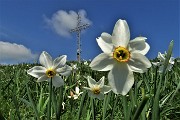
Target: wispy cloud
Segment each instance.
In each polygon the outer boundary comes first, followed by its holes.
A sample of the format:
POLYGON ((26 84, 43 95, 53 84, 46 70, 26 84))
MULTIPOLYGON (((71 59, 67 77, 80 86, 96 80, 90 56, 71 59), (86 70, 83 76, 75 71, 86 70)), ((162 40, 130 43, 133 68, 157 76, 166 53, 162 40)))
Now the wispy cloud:
MULTIPOLYGON (((63 10, 60 10, 55 13, 54 13, 50 19, 45 16, 44 19, 45 21, 51 29, 57 33, 57 34, 61 36, 68 37, 70 36, 70 32, 69 31, 77 26, 77 16, 78 16, 77 12, 73 11, 72 10, 68 12, 63 10)), ((83 24, 87 23, 92 24, 92 21, 87 18, 87 14, 85 10, 79 10, 79 13, 81 17, 81 23, 83 24)))
POLYGON ((25 46, 14 43, 12 43, 0 41, 0 64, 14 64, 24 62, 29 62, 33 60, 37 59, 37 54, 33 54, 30 49, 26 48, 25 46))

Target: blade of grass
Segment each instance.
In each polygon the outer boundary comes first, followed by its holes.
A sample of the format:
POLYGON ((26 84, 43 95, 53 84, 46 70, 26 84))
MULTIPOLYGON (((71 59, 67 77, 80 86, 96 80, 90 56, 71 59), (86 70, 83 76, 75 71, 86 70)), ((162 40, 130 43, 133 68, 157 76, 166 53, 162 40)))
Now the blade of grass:
POLYGON ((15 95, 14 96, 14 92, 12 95, 12 99, 15 106, 16 112, 19 120, 21 120, 19 109, 19 107, 17 99, 15 95))
POLYGON ((48 120, 51 120, 51 108, 52 94, 52 79, 51 77, 49 84, 49 98, 48 109, 47 116, 48 120))
POLYGON ((146 104, 149 98, 149 96, 145 95, 145 92, 143 87, 142 90, 142 100, 137 109, 134 115, 132 120, 137 120, 138 119, 146 104))
POLYGON ((56 115, 57 120, 60 120, 61 118, 62 105, 63 99, 63 88, 62 85, 59 89, 59 98, 58 102, 59 101, 58 106, 57 110, 58 108, 57 113, 57 117, 56 115))
POLYGON ((92 120, 96 120, 95 105, 94 100, 95 99, 91 98, 91 105, 92 109, 91 107, 92 116, 92 120))
POLYGON ((27 82, 24 83, 26 83, 26 87, 29 100, 30 100, 31 106, 32 106, 35 113, 36 118, 39 120, 40 120, 39 117, 39 115, 37 109, 31 96, 29 87, 28 86, 27 82))
POLYGON ((106 115, 107 107, 109 104, 110 99, 112 95, 112 92, 109 92, 107 96, 106 94, 105 97, 103 104, 103 118, 101 119, 105 120, 106 115))
POLYGON ((77 116, 78 120, 80 119, 80 118, 83 107, 85 99, 86 94, 86 90, 85 92, 84 90, 82 95, 80 104, 78 112, 78 118, 77 116))
POLYGON ((128 111, 127 107, 128 109, 128 102, 126 96, 122 96, 122 103, 124 114, 124 119, 127 120, 128 111))
POLYGON ((180 88, 180 81, 177 87, 170 100, 169 104, 171 104, 173 99, 176 94, 176 92, 177 94, 180 88))
POLYGON ((54 110, 56 114, 56 119, 58 115, 57 110, 57 102, 55 92, 54 86, 52 89, 52 101, 54 110))
POLYGON ((117 107, 118 99, 118 94, 115 99, 115 100, 112 112, 111 116, 111 120, 115 119, 114 118, 114 114, 117 107))
POLYGON ((38 112, 40 113, 42 105, 42 101, 43 91, 43 89, 41 85, 41 89, 39 101, 37 107, 38 112))
POLYGON ((169 46, 167 55, 166 59, 164 63, 164 68, 159 82, 157 90, 155 96, 153 105, 152 118, 154 120, 159 120, 160 118, 160 111, 159 104, 160 90, 162 82, 163 79, 164 81, 166 69, 168 65, 170 57, 171 57, 173 46, 174 42, 172 41, 171 41, 169 46))

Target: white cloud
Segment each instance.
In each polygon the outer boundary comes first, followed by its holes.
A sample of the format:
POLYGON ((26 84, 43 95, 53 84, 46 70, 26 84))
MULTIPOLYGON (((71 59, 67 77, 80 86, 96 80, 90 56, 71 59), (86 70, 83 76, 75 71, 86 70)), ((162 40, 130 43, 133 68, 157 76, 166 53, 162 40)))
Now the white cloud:
POLYGON ((37 59, 37 54, 33 54, 30 49, 26 48, 25 46, 16 44, 17 43, 12 43, 0 41, 0 64, 14 64, 24 62, 29 62, 33 60, 37 59))
MULTIPOLYGON (((69 31, 77 26, 77 12, 70 10, 72 11, 67 12, 63 10, 60 10, 58 11, 52 15, 51 19, 50 19, 45 16, 44 19, 45 17, 45 21, 58 35, 66 37, 69 37, 71 33, 69 31)), ((81 17, 81 22, 82 24, 86 24, 87 23, 92 24, 92 20, 91 22, 87 17, 87 14, 85 10, 80 10, 79 13, 81 17)))

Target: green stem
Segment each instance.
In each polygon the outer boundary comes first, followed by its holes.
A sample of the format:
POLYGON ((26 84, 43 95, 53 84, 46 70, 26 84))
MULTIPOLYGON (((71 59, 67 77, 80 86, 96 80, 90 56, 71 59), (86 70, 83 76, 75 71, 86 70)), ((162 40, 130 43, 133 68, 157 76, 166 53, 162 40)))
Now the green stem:
POLYGON ((48 115, 48 120, 51 120, 51 108, 52 94, 52 79, 51 77, 49 84, 49 99, 48 108, 48 112, 47 117, 48 115))
POLYGON ((150 97, 144 96, 143 100, 142 101, 136 111, 134 116, 132 120, 138 120, 139 117, 141 113, 149 98, 150 97))
POLYGON ((115 101, 112 112, 111 116, 111 120, 113 120, 114 112, 115 114, 115 109, 117 105, 118 101, 118 94, 115 99, 115 101))
POLYGON ((84 91, 81 98, 80 106, 78 112, 78 120, 80 120, 80 118, 83 107, 85 99, 86 92, 84 91))
POLYGON ((57 117, 57 102, 55 93, 55 89, 53 88, 52 88, 52 101, 54 110, 56 114, 56 119, 57 117))
POLYGON ((156 93, 156 87, 157 81, 156 83, 157 79, 157 75, 158 67, 156 65, 155 72, 154 85, 154 97, 156 93))
MULTIPOLYGON (((111 95, 112 97, 111 93, 113 92, 109 92, 107 96, 106 94, 103 104, 103 116, 102 120, 105 120, 107 108, 107 107, 109 103, 111 95)), ((114 95, 114 94, 113 93, 113 95, 114 95)))
POLYGON ((127 100, 126 96, 122 96, 122 103, 124 114, 124 119, 127 120, 127 116, 128 118, 127 113, 128 115, 127 110, 128 112, 127 108, 128 108, 127 104, 127 100))
POLYGON ((61 118, 62 105, 63 99, 63 87, 60 87, 60 89, 59 93, 60 93, 59 97, 59 101, 58 106, 59 106, 57 112, 57 117, 56 115, 57 120, 60 120, 61 118))
POLYGON ((94 100, 95 99, 91 98, 92 111, 92 116, 93 120, 96 120, 95 113, 95 107, 94 100))

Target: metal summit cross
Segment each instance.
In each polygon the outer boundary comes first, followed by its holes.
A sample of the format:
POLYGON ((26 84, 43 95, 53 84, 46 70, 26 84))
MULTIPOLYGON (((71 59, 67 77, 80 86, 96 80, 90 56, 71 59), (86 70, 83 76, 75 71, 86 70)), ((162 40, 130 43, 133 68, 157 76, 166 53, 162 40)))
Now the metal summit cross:
POLYGON ((90 26, 87 22, 87 24, 81 24, 81 17, 79 13, 78 12, 77 22, 77 26, 75 28, 70 30, 71 34, 73 32, 75 32, 77 33, 77 59, 80 64, 81 60, 81 37, 80 34, 81 36, 81 32, 84 28, 85 29, 90 26))

